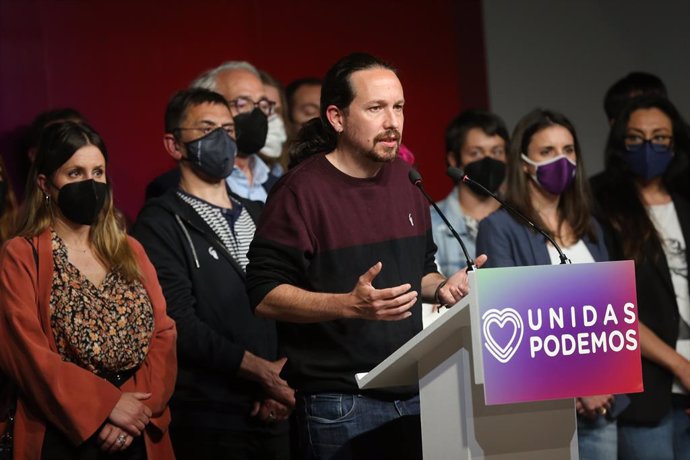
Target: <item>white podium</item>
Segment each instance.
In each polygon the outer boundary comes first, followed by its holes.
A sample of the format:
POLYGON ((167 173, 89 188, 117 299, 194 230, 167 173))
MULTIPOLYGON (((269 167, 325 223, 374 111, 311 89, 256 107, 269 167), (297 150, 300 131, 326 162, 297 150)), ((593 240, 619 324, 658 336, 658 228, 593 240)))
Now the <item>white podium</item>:
POLYGON ((425 460, 474 459, 517 460, 578 459, 576 420, 573 399, 567 399, 488 406, 484 403, 483 375, 481 361, 481 345, 478 335, 470 332, 479 328, 477 314, 471 314, 471 306, 477 302, 477 286, 473 271, 470 275, 470 294, 400 348, 368 373, 357 375, 358 386, 364 390, 414 384, 418 382, 420 391, 423 454, 425 460))

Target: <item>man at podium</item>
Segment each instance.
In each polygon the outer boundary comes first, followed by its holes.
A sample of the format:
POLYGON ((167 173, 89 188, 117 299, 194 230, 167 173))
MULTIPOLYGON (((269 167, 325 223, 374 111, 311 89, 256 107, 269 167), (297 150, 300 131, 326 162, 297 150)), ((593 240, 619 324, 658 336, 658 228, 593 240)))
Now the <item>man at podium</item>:
POLYGON ((454 304, 467 293, 467 276, 463 270, 446 279, 436 271, 428 205, 421 194, 408 180, 408 166, 397 157, 403 129, 404 98, 401 83, 392 67, 371 55, 359 53, 344 57, 327 72, 322 89, 320 117, 305 124, 290 155, 300 161, 272 190, 249 253, 247 284, 255 314, 279 320, 278 335, 288 359, 284 372, 290 386, 297 390, 296 417, 300 441, 300 458, 421 458, 418 388, 405 387, 362 393, 355 382, 355 373, 368 372, 422 329, 421 301, 454 304))

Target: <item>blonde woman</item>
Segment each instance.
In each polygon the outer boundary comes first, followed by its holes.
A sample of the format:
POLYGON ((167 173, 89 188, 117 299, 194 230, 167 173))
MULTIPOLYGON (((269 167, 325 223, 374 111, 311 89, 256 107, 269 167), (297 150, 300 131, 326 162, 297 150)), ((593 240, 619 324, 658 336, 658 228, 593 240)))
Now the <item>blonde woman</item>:
POLYGON ((165 313, 165 304, 155 271, 138 242, 127 236, 115 217, 110 185, 106 172, 108 156, 100 135, 83 123, 63 122, 46 127, 28 182, 25 202, 21 210, 18 235, 4 246, 0 260, 0 367, 17 388, 16 411, 13 438, 14 458, 31 459, 111 458, 134 459, 174 459, 167 431, 170 418, 167 403, 172 392, 176 373, 175 325, 165 313))

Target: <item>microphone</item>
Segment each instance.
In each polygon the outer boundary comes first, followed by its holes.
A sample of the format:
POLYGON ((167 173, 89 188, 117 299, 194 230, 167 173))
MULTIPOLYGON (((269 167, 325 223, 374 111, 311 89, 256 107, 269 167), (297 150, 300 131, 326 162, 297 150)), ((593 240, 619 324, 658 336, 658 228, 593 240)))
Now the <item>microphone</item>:
POLYGON ((419 189, 428 201, 434 208, 438 214, 442 219, 455 238, 459 243, 466 259, 467 267, 467 272, 477 270, 474 262, 469 255, 465 245, 460 237, 431 197, 428 195, 423 186, 423 180, 421 174, 416 169, 412 168, 408 172, 408 177, 411 183, 419 189))
POLYGON ((467 176, 463 171, 458 168, 452 167, 448 167, 447 172, 448 176, 455 181, 473 185, 479 188, 497 201, 507 210, 512 214, 520 219, 546 238, 554 246, 558 253, 562 264, 568 264, 572 263, 567 257, 555 240, 544 231, 516 209, 510 206, 504 201, 481 184, 467 176))

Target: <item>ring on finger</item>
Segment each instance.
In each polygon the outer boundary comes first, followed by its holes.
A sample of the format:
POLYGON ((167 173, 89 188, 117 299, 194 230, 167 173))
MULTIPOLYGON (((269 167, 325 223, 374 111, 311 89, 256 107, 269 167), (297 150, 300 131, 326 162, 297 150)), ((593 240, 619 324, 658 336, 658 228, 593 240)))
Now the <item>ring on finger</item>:
POLYGON ((118 436, 117 439, 116 443, 119 445, 123 445, 125 442, 127 438, 127 435, 123 433, 118 436))

